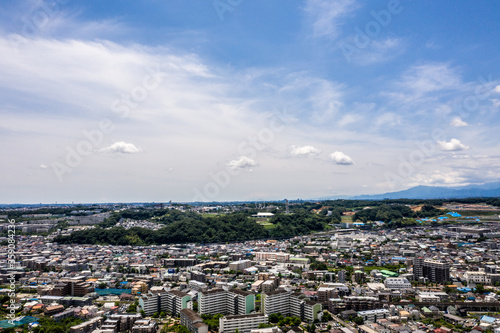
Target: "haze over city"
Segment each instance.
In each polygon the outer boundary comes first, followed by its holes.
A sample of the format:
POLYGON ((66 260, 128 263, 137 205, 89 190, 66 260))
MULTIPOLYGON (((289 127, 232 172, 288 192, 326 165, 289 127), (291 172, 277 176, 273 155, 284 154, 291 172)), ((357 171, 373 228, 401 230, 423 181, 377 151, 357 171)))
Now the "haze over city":
POLYGON ((490 1, 357 1, 353 0, 261 1, 47 1, 6 1, 0 5, 0 134, 2 158, 0 165, 1 203, 105 202, 270 200, 385 193, 419 185, 454 186, 489 183, 500 180, 499 131, 500 85, 499 2, 490 1))

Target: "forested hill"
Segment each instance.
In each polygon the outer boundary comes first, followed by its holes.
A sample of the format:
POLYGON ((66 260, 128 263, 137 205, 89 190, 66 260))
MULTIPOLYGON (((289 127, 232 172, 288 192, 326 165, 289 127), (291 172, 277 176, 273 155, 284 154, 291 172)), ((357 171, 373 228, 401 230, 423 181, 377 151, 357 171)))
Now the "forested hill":
MULTIPOLYGON (((165 227, 155 231, 148 229, 136 227, 127 230, 121 227, 112 227, 118 219, 124 216, 130 218, 130 213, 115 214, 97 228, 73 232, 70 236, 59 236, 55 238, 55 242, 62 243, 128 245, 142 245, 180 243, 211 243, 237 241, 244 241, 254 239, 289 237, 324 230, 329 223, 338 221, 339 216, 326 216, 322 214, 315 214, 304 210, 291 215, 278 214, 271 218, 265 227, 254 219, 243 213, 235 213, 223 215, 208 216, 192 213, 183 213, 172 211, 168 214, 157 219, 160 223, 164 223, 165 227)), ((150 216, 139 216, 143 218, 149 218, 150 216)))
MULTIPOLYGON (((338 224, 342 222, 356 221, 365 222, 366 228, 377 227, 379 221, 384 222, 383 228, 397 228, 403 226, 421 225, 419 219, 443 215, 448 212, 442 207, 444 200, 416 200, 404 199, 400 200, 366 201, 354 200, 343 200, 294 203, 290 205, 290 214, 282 214, 285 209, 283 202, 273 203, 273 217, 268 220, 264 219, 257 220, 251 216, 259 211, 251 204, 244 204, 236 207, 240 211, 224 214, 202 214, 191 211, 182 211, 178 209, 161 209, 131 208, 114 212, 94 229, 76 231, 68 236, 57 236, 54 241, 61 243, 127 245, 141 245, 183 243, 213 243, 243 241, 255 239, 276 238, 286 238, 324 230, 331 224, 338 224), (116 226, 121 219, 128 219, 136 221, 147 221, 160 224, 162 226, 158 231, 139 227, 128 229, 116 226), (355 212, 354 216, 341 216, 345 211, 355 212), (409 206, 421 206, 419 210, 413 210, 409 206)), ((474 204, 480 203, 495 206, 500 206, 500 198, 470 198, 453 200, 455 203, 474 204)))

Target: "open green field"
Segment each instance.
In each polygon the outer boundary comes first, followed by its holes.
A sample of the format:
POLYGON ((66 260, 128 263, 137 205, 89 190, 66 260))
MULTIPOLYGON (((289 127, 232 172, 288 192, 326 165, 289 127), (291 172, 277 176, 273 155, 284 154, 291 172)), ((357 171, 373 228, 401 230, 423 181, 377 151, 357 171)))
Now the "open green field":
POLYGON ((266 219, 261 219, 263 220, 258 220, 257 223, 263 226, 264 226, 265 229, 273 229, 277 226, 271 223, 266 219))
POLYGON ((352 216, 341 216, 341 222, 344 223, 350 223, 354 222, 352 220, 352 216))

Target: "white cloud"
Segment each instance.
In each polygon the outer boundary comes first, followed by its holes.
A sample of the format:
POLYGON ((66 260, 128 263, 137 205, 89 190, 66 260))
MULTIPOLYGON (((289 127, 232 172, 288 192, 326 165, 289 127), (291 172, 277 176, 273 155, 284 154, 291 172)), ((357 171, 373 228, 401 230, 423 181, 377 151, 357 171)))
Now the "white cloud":
POLYGON ((330 120, 342 110, 344 96, 343 85, 331 81, 303 75, 303 73, 293 73, 287 77, 288 81, 279 91, 282 96, 288 99, 288 104, 291 99, 302 95, 301 106, 302 112, 307 112, 306 118, 317 123, 323 123, 330 120))
POLYGON ((466 177, 463 176, 462 172, 454 171, 449 171, 445 172, 441 171, 437 171, 426 173, 420 173, 413 176, 408 186, 431 185, 452 186, 467 185, 468 183, 466 177))
POLYGON ((141 152, 142 150, 131 143, 128 143, 121 141, 113 144, 107 147, 100 149, 99 152, 106 153, 112 153, 131 154, 135 154, 141 152))
POLYGON ((402 54, 405 50, 405 43, 401 39, 397 38, 389 38, 380 41, 376 40, 372 41, 368 47, 364 49, 357 49, 349 58, 354 64, 361 65, 369 65, 386 62, 397 57, 402 54))
POLYGON ((453 118, 450 124, 451 126, 456 127, 464 127, 469 125, 468 123, 464 121, 459 117, 454 117, 456 118, 453 118))
POLYGON ((352 158, 342 152, 337 151, 331 154, 330 153, 330 157, 336 164, 345 165, 350 165, 354 164, 354 162, 352 158))
POLYGON ((383 114, 382 114, 376 118, 375 123, 378 126, 383 126, 381 125, 388 126, 396 126, 401 124, 401 118, 399 115, 392 113, 388 112, 383 114))
POLYGON ((314 147, 309 145, 303 146, 298 146, 292 145, 290 148, 290 155, 294 156, 307 155, 316 155, 320 153, 320 150, 314 147))
POLYGON ((452 138, 449 142, 443 141, 438 141, 438 143, 441 149, 445 151, 456 151, 465 150, 469 148, 470 147, 466 146, 463 144, 457 139, 452 138))
POLYGON ((235 170, 240 169, 244 169, 253 167, 257 165, 256 161, 246 156, 242 156, 238 158, 238 159, 230 161, 227 165, 229 168, 235 170))
POLYGON ((463 88, 463 83, 457 69, 455 68, 451 68, 447 63, 429 63, 427 64, 413 66, 403 74, 401 79, 398 83, 399 88, 407 92, 402 94, 406 100, 412 101, 433 93, 449 90, 455 90, 463 88))
POLYGON ((42 169, 46 169, 49 167, 47 165, 43 164, 41 164, 40 167, 42 169))
POLYGON ((358 7, 354 0, 339 0, 335 1, 325 0, 308 0, 304 9, 311 23, 314 37, 323 37, 336 38, 340 33, 340 26, 342 22, 342 18, 358 7))
MULTIPOLYGON (((498 99, 491 99, 492 104, 493 102, 494 107, 499 107, 500 105, 500 100, 498 99)), ((499 87, 500 87, 500 86, 496 86, 499 87)))
POLYGON ((356 123, 361 120, 362 120, 363 116, 358 114, 346 114, 337 122, 338 126, 343 127, 351 124, 356 123))
POLYGON ((500 93, 500 85, 497 85, 494 90, 495 92, 500 93))

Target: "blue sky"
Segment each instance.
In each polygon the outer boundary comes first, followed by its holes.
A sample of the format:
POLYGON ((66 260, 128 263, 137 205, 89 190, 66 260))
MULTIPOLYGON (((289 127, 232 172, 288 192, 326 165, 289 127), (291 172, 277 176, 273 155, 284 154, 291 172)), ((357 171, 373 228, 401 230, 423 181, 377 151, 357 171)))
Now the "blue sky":
POLYGON ((2 150, 0 203, 45 203, 58 202, 264 200, 308 198, 390 192, 418 185, 455 186, 486 183, 500 180, 499 128, 500 90, 499 2, 489 1, 391 1, 321 0, 287 1, 231 0, 209 1, 110 1, 42 0, 36 1, 3 1, 0 10, 0 135, 2 150))

